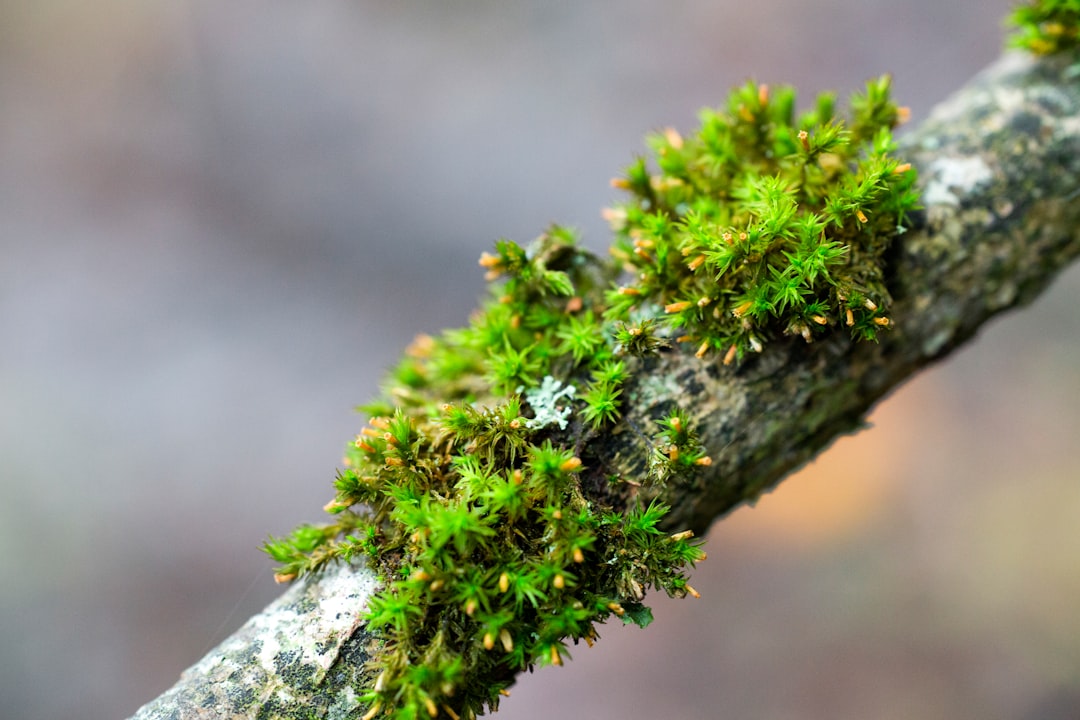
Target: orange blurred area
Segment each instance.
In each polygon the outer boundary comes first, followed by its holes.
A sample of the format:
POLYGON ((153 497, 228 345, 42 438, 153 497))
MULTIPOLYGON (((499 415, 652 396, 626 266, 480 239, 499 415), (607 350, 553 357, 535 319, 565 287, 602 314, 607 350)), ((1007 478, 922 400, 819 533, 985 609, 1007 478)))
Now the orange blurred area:
POLYGON ((905 466, 908 455, 912 450, 910 437, 903 432, 907 425, 917 420, 916 412, 929 410, 925 405, 919 408, 917 400, 904 393, 885 402, 869 417, 869 427, 852 436, 839 438, 826 451, 800 470, 784 479, 778 487, 760 497, 754 505, 741 507, 715 525, 709 536, 715 541, 760 542, 776 548, 778 552, 803 550, 809 552, 857 537, 880 519, 890 501, 895 503, 900 475, 896 470, 905 466))

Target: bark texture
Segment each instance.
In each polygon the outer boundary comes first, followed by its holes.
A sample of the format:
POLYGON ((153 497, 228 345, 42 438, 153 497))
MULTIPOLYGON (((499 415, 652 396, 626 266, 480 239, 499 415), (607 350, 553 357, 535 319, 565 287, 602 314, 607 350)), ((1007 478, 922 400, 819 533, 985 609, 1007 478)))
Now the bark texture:
MULTIPOLYGON (((844 333, 813 345, 794 339, 771 343, 763 353, 731 367, 674 351, 640 362, 624 394, 624 421, 614 432, 587 439, 579 452, 595 476, 643 477, 653 421, 676 404, 689 412, 714 463, 694 480, 667 486, 665 500, 673 506, 670 525, 702 531, 717 517, 769 489, 838 436, 859 428, 869 407, 913 373, 952 352, 997 313, 1030 301, 1080 252, 1080 76, 1067 59, 1036 59, 1014 54, 1001 59, 945 103, 903 141, 899 154, 918 168, 924 209, 894 246, 889 277, 895 324, 876 344, 851 342, 844 333)), ((380 643, 357 620, 378 584, 370 570, 339 566, 295 586, 189 670, 173 688, 138 711, 137 720, 205 718, 352 718, 364 714, 356 690, 371 684, 363 665, 380 643)))

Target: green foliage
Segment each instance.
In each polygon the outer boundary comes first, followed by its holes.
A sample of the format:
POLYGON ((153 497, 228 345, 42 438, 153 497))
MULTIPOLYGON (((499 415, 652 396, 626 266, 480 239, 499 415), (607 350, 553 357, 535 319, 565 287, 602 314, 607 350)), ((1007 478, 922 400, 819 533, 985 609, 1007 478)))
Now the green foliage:
POLYGON ((1017 29, 1008 41, 1011 46, 1027 50, 1036 54, 1043 55, 1075 50, 1080 44, 1080 0, 1036 0, 1016 6, 1007 22, 1017 29))
MULTIPOLYGON (((267 550, 289 575, 314 570, 321 554, 343 557, 361 547, 386 577, 386 588, 369 602, 366 623, 387 638, 378 660, 379 679, 366 701, 398 718, 434 717, 444 710, 448 716, 470 717, 498 705, 500 684, 489 682, 537 665, 560 664, 568 657, 567 643, 597 638, 596 625, 617 614, 644 626, 652 617, 640 601, 649 587, 678 596, 691 592, 683 572, 704 556, 685 534, 671 538, 658 528, 668 508, 657 503, 630 507, 627 513, 599 506, 585 497, 576 479, 585 467, 572 450, 548 437, 540 440, 521 422, 519 402, 514 397, 493 408, 481 409, 465 404, 448 404, 436 413, 398 411, 393 417, 375 417, 354 442, 349 468, 341 474, 333 508, 350 508, 361 495, 370 508, 364 516, 345 511, 353 528, 342 542, 333 540, 344 524, 321 528, 303 526, 288 538, 267 542, 267 550)), ((607 383, 617 383, 626 372, 622 362, 608 361, 593 373, 607 383)))
POLYGON ((904 115, 889 99, 889 80, 881 78, 853 98, 847 119, 834 117, 835 98, 822 94, 811 111, 794 120, 795 92, 750 84, 733 91, 725 110, 704 110, 700 130, 685 139, 672 129, 648 138, 657 171, 639 158, 618 182, 632 198, 606 213, 618 234, 610 267, 578 247, 575 232, 555 225, 527 248, 502 239, 480 261, 492 286, 490 296, 466 327, 415 340, 387 381, 384 397, 364 407, 371 420, 348 446, 328 510, 334 523, 303 528, 265 543, 283 581, 364 555, 383 579, 383 590, 370 600, 365 620, 384 640, 373 662, 377 681, 362 694, 369 716, 471 718, 493 708, 518 671, 568 659, 568 644, 597 638, 596 626, 614 615, 644 628, 653 617, 642 601, 650 588, 675 596, 696 595, 685 572, 705 556, 688 531, 669 536, 661 527, 669 508, 654 499, 672 477, 690 481, 712 463, 684 411, 677 409, 655 418, 656 427, 633 430, 651 445, 647 477, 598 479, 604 468, 587 468, 575 450, 595 431, 620 423, 624 384, 654 356, 691 341, 700 356, 721 350, 727 362, 785 332, 809 339, 839 325, 868 340, 889 323, 882 256, 914 203, 912 171, 893 158, 890 130, 904 115), (633 282, 615 285, 622 266, 633 272, 633 282))
POLYGON ((697 433, 691 427, 687 414, 682 409, 676 409, 657 422, 660 430, 654 437, 653 449, 649 461, 650 474, 648 481, 664 482, 672 476, 695 466, 707 466, 711 464, 711 459, 705 452, 698 439, 697 433))
MULTIPOLYGON (((670 343, 664 338, 658 335, 658 329, 656 323, 653 319, 646 319, 636 323, 617 322, 615 326, 615 336, 616 346, 619 352, 639 357, 643 357, 656 354, 662 349, 670 347, 670 343)), ((625 294, 617 293, 617 300, 629 296, 625 294)))
POLYGON ((647 351, 649 343, 635 340, 633 333, 643 334, 642 322, 631 319, 633 310, 663 309, 653 313, 702 354, 722 349, 727 363, 749 351, 761 352, 767 340, 783 334, 799 335, 808 341, 834 327, 847 327, 854 337, 871 340, 890 322, 887 313, 890 297, 882 270, 884 254, 916 203, 913 170, 890 155, 896 149, 890 131, 907 113, 892 102, 888 77, 870 81, 864 92, 853 95, 847 118, 835 118, 833 95, 821 95, 812 110, 796 118, 794 90, 749 83, 733 92, 725 110, 704 110, 699 130, 685 138, 672 128, 647 138, 658 171, 651 172, 644 160, 638 160, 614 184, 632 194, 630 199, 605 213, 617 235, 614 251, 634 280, 608 293, 607 319, 624 322, 618 338, 624 347, 647 351))
POLYGON ((583 396, 585 403, 582 417, 596 429, 619 418, 619 398, 621 391, 620 384, 626 378, 623 363, 612 363, 599 367, 593 374, 593 379, 583 396))
MULTIPOLYGON (((686 583, 685 570, 704 556, 685 534, 672 538, 658 529, 667 507, 656 503, 615 509, 586 496, 578 480, 585 467, 574 451, 574 433, 618 421, 621 387, 630 373, 611 325, 602 320, 603 294, 591 261, 566 230, 553 229, 527 250, 505 240, 481 260, 494 284, 492 298, 465 328, 416 341, 388 382, 387 399, 366 407, 375 414, 346 450, 345 463, 335 482, 336 497, 326 508, 338 521, 325 527, 305 526, 265 547, 279 564, 278 579, 285 580, 363 554, 374 564, 386 585, 370 602, 365 621, 386 640, 375 662, 378 680, 363 696, 373 715, 384 711, 394 718, 471 717, 498 706, 500 692, 518 671, 569 659, 568 644, 597 638, 596 626, 614 615, 645 627, 652 616, 641 600, 650 587, 678 597, 694 591, 686 583), (578 398, 571 379, 586 389, 578 398)), ((645 340, 654 352, 664 340, 645 340)), ((686 474, 698 470, 692 464, 679 467, 686 474)))

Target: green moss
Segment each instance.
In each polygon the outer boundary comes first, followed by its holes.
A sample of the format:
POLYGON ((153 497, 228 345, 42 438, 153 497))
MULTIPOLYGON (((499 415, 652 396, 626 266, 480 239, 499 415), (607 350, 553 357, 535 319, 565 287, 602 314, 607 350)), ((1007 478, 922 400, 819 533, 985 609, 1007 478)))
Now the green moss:
POLYGON ((728 364, 749 351, 760 352, 768 341, 782 334, 799 335, 808 341, 836 327, 846 327, 855 337, 872 340, 890 321, 887 310, 891 300, 883 273, 883 257, 892 239, 904 230, 906 213, 915 207, 914 171, 889 155, 895 148, 890 130, 907 114, 890 99, 888 77, 869 82, 865 92, 854 95, 847 119, 837 119, 832 95, 819 96, 814 109, 796 118, 794 90, 749 83, 733 93, 725 110, 703 110, 700 129, 685 138, 672 128, 648 137, 656 170, 641 158, 612 184, 629 192, 631 198, 606 212, 617 238, 612 252, 631 274, 631 281, 609 292, 607 318, 627 322, 642 312, 676 330, 677 341, 690 343, 701 356, 720 351, 728 364))
POLYGON ((1017 6, 1009 16, 1008 23, 1014 27, 1015 31, 1008 41, 1011 46, 1023 49, 1042 55, 1073 51, 1080 45, 1080 0, 1034 0, 1017 6))
POLYGON ((830 95, 796 121, 794 91, 748 85, 733 92, 726 110, 704 111, 700 130, 685 138, 670 130, 650 137, 656 171, 639 159, 617 183, 631 198, 607 213, 617 231, 613 263, 602 262, 579 247, 573 231, 553 226, 527 249, 504 239, 480 259, 492 284, 490 297, 463 328, 416 340, 389 378, 383 398, 365 407, 370 422, 349 445, 330 505, 332 524, 302 527, 265 545, 283 581, 317 571, 329 563, 365 555, 381 575, 385 588, 368 603, 366 625, 384 639, 371 668, 373 685, 359 690, 370 717, 472 717, 494 707, 518 672, 538 665, 563 664, 571 644, 597 638, 597 626, 613 616, 645 626, 652 615, 642 602, 650 588, 675 596, 694 594, 685 572, 705 556, 688 532, 669 535, 660 528, 668 508, 655 500, 669 480, 692 479, 712 463, 684 412, 666 406, 651 428, 635 428, 652 446, 641 477, 582 478, 588 470, 576 451, 595 433, 619 424, 625 392, 641 357, 672 351, 689 341, 701 356, 721 351, 729 362, 785 333, 811 339, 836 327, 868 340, 889 323, 883 256, 913 203, 913 171, 893 158, 890 129, 903 114, 889 99, 888 80, 881 78, 852 100, 849 118, 835 118, 830 95), (618 285, 623 267, 634 274, 618 285))

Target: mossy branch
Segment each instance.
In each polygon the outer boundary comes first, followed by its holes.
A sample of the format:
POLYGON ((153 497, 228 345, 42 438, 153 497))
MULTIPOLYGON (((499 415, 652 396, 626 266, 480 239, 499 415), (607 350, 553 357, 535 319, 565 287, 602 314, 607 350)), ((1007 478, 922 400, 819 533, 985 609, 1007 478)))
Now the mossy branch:
MULTIPOLYGON (((918 169, 923 211, 909 220, 913 226, 893 244, 885 280, 892 296, 892 327, 873 343, 855 343, 839 332, 810 345, 797 338, 778 339, 736 367, 724 365, 720 357, 698 358, 689 351, 667 348, 648 358, 627 358, 627 380, 622 386, 622 421, 611 431, 588 434, 578 453, 589 472, 643 478, 655 453, 641 429, 681 408, 679 425, 693 425, 712 463, 686 481, 674 478, 662 497, 673 509, 664 520, 671 528, 704 530, 715 518, 766 491, 840 435, 858 428, 870 406, 909 376, 959 347, 995 314, 1032 300, 1080 251, 1080 90, 1070 57, 1035 59, 1020 55, 1004 57, 935 111, 932 117, 903 140, 900 154, 918 169)), ((359 620, 380 583, 371 569, 341 564, 307 577, 184 674, 177 685, 139 711, 135 718, 360 717, 366 710, 358 689, 374 685, 367 662, 382 640, 359 620)))

